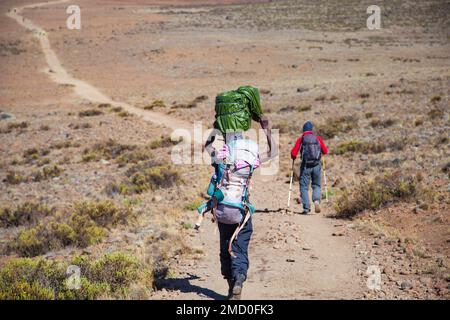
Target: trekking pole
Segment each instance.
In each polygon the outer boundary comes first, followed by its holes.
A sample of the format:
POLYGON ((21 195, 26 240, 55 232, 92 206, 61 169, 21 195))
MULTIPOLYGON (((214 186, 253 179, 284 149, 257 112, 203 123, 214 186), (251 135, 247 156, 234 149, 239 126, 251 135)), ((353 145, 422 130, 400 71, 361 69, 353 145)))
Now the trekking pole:
POLYGON ((293 159, 292 162, 292 167, 291 171, 290 180, 289 192, 288 197, 287 210, 290 211, 290 203, 292 188, 293 181, 294 167, 295 159, 293 159))
POLYGON ((328 191, 327 184, 326 167, 325 160, 326 159, 322 158, 323 168, 324 180, 325 190, 326 202, 328 202, 328 191))

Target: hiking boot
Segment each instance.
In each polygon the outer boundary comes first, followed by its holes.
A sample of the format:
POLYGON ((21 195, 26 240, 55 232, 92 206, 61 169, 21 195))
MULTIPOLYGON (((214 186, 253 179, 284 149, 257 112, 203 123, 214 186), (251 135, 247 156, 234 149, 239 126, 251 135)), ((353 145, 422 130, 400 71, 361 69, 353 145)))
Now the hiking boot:
POLYGON ((316 200, 315 202, 314 200, 315 213, 319 213, 321 212, 320 203, 320 202, 316 200))
POLYGON ((245 276, 241 274, 240 274, 236 277, 232 290, 232 294, 229 300, 241 300, 241 296, 244 280, 245 282, 245 276))

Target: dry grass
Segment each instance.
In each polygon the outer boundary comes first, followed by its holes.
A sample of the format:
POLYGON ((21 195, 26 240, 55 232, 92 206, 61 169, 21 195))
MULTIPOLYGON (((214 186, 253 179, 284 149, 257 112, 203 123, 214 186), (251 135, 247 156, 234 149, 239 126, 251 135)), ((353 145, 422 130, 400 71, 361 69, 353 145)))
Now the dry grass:
POLYGON ((363 182, 352 191, 346 191, 337 199, 335 207, 336 211, 338 217, 347 218, 351 218, 366 210, 376 210, 382 207, 401 201, 408 201, 412 199, 418 199, 419 196, 423 196, 419 178, 415 176, 405 176, 399 171, 376 176, 373 180, 363 182))

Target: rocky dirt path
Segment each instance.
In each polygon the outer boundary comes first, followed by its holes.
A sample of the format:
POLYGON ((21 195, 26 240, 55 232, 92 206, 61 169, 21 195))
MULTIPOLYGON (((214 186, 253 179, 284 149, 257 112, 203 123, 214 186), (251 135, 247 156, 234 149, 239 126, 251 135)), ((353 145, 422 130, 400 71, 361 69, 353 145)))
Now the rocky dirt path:
MULTIPOLYGON (((253 217, 254 231, 250 247, 250 270, 243 294, 243 299, 348 299, 361 298, 363 293, 362 281, 358 274, 356 256, 352 243, 347 237, 333 236, 341 226, 336 221, 325 216, 330 209, 323 205, 322 214, 308 216, 300 215, 300 205, 295 202, 292 213, 288 215, 284 209, 286 205, 288 185, 285 181, 274 179, 276 177, 256 175, 253 180, 252 200, 259 210, 253 217)), ((163 283, 164 288, 156 298, 177 299, 223 299, 227 291, 227 285, 220 275, 218 229, 206 218, 199 232, 192 230, 190 241, 195 249, 204 252, 202 259, 183 262, 174 278, 163 283)), ((298 190, 295 190, 294 196, 298 196, 298 190)))

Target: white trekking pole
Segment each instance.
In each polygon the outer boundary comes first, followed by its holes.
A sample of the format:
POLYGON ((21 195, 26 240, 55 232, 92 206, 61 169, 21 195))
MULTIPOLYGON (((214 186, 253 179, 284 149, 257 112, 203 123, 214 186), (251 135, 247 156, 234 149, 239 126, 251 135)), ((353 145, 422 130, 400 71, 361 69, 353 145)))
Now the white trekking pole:
POLYGON ((291 171, 290 180, 289 192, 288 197, 287 210, 290 211, 290 203, 292 188, 293 180, 294 168, 294 164, 295 160, 296 159, 292 160, 292 167, 291 171))
POLYGON ((327 182, 326 169, 325 160, 326 159, 322 158, 323 168, 324 179, 325 191, 326 202, 328 202, 328 193, 327 182))

